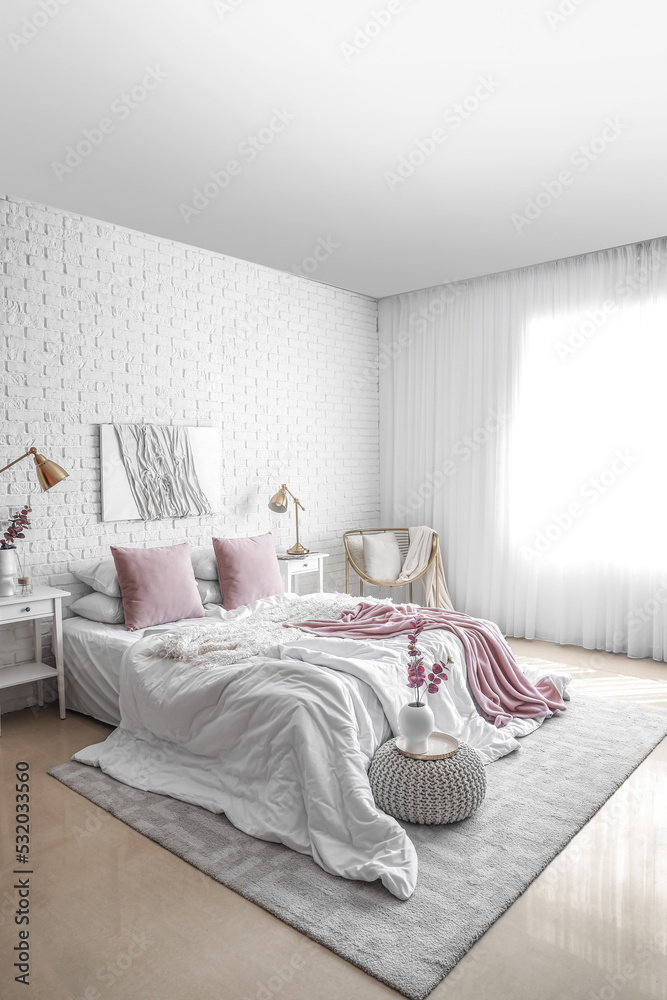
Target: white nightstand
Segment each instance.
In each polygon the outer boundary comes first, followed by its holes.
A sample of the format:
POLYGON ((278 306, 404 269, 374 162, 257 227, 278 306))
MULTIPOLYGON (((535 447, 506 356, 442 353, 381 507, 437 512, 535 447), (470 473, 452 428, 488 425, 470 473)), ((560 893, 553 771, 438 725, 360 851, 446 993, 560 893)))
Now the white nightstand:
POLYGON ((35 587, 32 595, 26 596, 17 595, 0 598, 0 625, 16 624, 25 621, 33 621, 34 631, 35 660, 0 668, 0 697, 3 690, 29 683, 36 683, 37 687, 38 705, 43 706, 43 681, 53 677, 57 678, 60 719, 65 719, 65 694, 61 607, 63 598, 70 595, 66 591, 49 587, 35 587), (41 620, 45 618, 51 618, 53 622, 53 648, 56 664, 56 669, 42 662, 41 620))
POLYGON ((318 552, 312 552, 301 558, 287 558, 285 554, 278 554, 278 558, 286 592, 294 592, 293 582, 296 578, 304 574, 319 572, 319 592, 322 593, 324 589, 323 584, 324 560, 328 557, 328 553, 318 552))

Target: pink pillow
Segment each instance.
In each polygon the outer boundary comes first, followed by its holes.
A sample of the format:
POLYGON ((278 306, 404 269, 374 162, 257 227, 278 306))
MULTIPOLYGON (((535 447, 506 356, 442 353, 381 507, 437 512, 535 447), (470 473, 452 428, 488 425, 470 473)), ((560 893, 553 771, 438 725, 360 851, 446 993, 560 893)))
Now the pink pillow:
POLYGON ((217 563, 219 580, 223 596, 223 605, 225 609, 233 609, 256 600, 284 592, 284 586, 276 554, 272 534, 269 532, 263 535, 246 538, 212 538, 217 563))
POLYGON ((144 548, 129 548, 111 547, 120 586, 127 631, 184 619, 203 617, 205 613, 195 580, 188 543, 171 546, 144 548))

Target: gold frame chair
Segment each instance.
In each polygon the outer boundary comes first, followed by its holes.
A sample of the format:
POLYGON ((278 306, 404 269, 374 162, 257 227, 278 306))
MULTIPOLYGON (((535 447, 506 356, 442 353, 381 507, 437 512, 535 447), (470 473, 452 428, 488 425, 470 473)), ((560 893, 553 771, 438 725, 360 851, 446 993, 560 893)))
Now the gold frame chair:
MULTIPOLYGON (((424 570, 407 580, 399 582, 384 582, 372 579, 358 568, 350 553, 347 540, 350 535, 359 535, 392 532, 396 537, 403 559, 407 553, 409 546, 409 530, 404 528, 376 528, 372 529, 354 529, 343 533, 343 540, 345 551, 345 571, 346 593, 350 594, 349 587, 349 570, 350 564, 359 578, 359 594, 363 597, 363 582, 365 581, 371 585, 386 588, 409 586, 409 602, 412 603, 412 584, 426 574, 430 568, 434 566, 439 554, 439 537, 437 533, 433 532, 432 548, 428 563, 424 570)), ((436 606, 439 606, 439 580, 436 566, 435 582, 436 594, 436 606)))

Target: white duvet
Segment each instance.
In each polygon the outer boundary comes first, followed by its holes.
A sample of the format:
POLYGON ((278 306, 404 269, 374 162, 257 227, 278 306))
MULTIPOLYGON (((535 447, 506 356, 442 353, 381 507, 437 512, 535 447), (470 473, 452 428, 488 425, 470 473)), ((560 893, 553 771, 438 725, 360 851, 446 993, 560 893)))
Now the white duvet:
MULTIPOLYGON (((204 666, 154 655, 161 636, 149 633, 127 650, 121 667, 120 688, 121 724, 105 742, 82 749, 73 759, 98 767, 127 784, 187 801, 226 815, 237 828, 260 839, 278 842, 310 856, 328 872, 352 879, 380 880, 397 898, 407 899, 415 889, 418 857, 402 825, 376 808, 366 774, 376 748, 398 730, 398 711, 413 696, 406 685, 406 637, 369 641, 318 637, 285 629, 286 641, 233 664, 204 666)), ((498 730, 479 717, 467 686, 462 646, 450 632, 431 629, 420 636, 420 648, 435 661, 453 657, 449 679, 430 700, 437 730, 448 732, 477 749, 487 764, 517 748, 517 738, 535 729, 543 720, 517 720, 498 730)), ((296 595, 280 595, 231 612, 218 610, 222 623, 257 617, 292 601, 296 620, 303 618, 296 595)), ((560 692, 564 694, 570 676, 550 673, 560 692)), ((521 667, 532 680, 544 673, 542 668, 521 667)))

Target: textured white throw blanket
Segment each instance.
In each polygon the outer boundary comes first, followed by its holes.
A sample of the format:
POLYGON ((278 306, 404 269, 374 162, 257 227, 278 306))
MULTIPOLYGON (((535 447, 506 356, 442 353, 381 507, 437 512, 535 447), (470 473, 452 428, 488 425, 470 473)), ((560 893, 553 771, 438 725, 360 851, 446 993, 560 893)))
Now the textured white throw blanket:
MULTIPOLYGON (((397 582, 406 581, 425 570, 431 555, 432 549, 434 529, 425 526, 409 527, 409 549, 397 582)), ((425 607, 438 607, 450 610, 454 610, 445 580, 444 571, 440 550, 439 548, 436 563, 426 573, 423 578, 425 597, 425 607), (439 600, 436 604, 436 573, 438 582, 439 600)))
MULTIPOLYGON (((222 622, 208 619, 202 623, 179 630, 170 631, 161 636, 153 648, 153 655, 188 662, 202 668, 230 665, 263 653, 272 646, 293 641, 301 636, 301 632, 289 626, 290 621, 304 621, 310 619, 338 620, 343 611, 354 609, 359 599, 346 594, 321 595, 317 594, 256 611, 251 617, 222 622)), ((392 603, 391 599, 364 597, 366 603, 392 603)))

